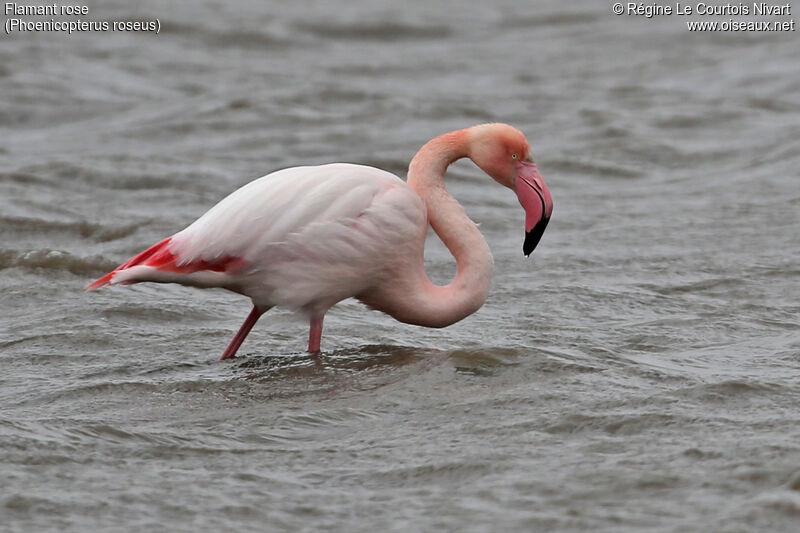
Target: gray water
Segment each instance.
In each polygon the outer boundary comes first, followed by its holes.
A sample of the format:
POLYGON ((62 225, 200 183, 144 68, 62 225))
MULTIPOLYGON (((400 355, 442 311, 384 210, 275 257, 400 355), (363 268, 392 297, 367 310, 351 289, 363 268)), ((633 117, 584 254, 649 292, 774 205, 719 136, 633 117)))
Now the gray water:
MULTIPOLYGON (((683 16, 614 16, 609 2, 415 2, 135 2, 90 2, 88 20, 161 20, 160 34, 106 32, 85 34, 15 33, 0 40, 0 531, 588 531, 795 531, 800 521, 800 252, 800 64, 797 32, 689 33, 683 16), (465 161, 452 167, 447 185, 484 232, 496 260, 493 293, 480 311, 450 328, 435 330, 403 325, 350 299, 328 313, 320 358, 304 354, 308 326, 302 318, 276 309, 263 317, 233 362, 216 360, 250 309, 248 300, 229 292, 147 284, 83 293, 84 285, 149 245, 181 229, 232 190, 279 167, 339 161, 371 164, 403 176, 416 149, 435 135, 485 121, 506 121, 525 131, 555 200, 555 215, 531 260, 522 257, 523 215, 515 197, 465 161)), ((425 263, 433 279, 445 283, 455 270, 446 249, 431 234, 425 263)))

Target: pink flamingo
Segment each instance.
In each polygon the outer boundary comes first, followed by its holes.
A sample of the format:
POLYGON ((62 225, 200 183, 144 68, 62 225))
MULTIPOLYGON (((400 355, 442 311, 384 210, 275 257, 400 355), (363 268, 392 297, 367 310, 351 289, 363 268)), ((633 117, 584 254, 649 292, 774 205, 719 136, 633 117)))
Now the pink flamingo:
POLYGON ((446 327, 479 310, 489 292, 493 261, 488 245, 477 227, 446 189, 443 178, 449 164, 466 156, 497 182, 515 191, 526 214, 523 253, 528 255, 535 249, 546 227, 553 209, 552 197, 532 158, 528 141, 520 131, 506 124, 485 124, 440 135, 424 145, 410 163, 407 183, 392 174, 376 168, 345 163, 289 168, 272 173, 237 189, 185 229, 157 243, 87 286, 91 291, 107 284, 127 284, 147 281, 179 284, 204 288, 219 287, 250 297, 253 309, 220 358, 232 358, 260 316, 274 305, 303 310, 310 318, 309 352, 319 353, 323 318, 329 307, 350 296, 403 322, 430 327, 446 327), (423 256, 428 223, 457 260, 457 274, 447 286, 436 286, 425 274, 423 256))

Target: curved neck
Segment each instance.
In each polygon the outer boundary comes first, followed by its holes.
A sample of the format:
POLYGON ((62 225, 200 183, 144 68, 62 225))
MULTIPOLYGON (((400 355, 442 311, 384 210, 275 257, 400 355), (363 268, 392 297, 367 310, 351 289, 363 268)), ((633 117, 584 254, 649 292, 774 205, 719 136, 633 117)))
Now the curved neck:
POLYGON ((434 327, 443 327, 458 321, 476 311, 485 301, 490 288, 492 272, 492 258, 488 245, 476 225, 466 214, 463 208, 445 188, 444 175, 449 165, 456 160, 468 156, 468 130, 459 130, 433 139, 423 146, 411 161, 408 176, 408 184, 422 199, 426 206, 428 220, 434 231, 454 256, 457 264, 457 274, 447 286, 438 286, 431 282, 424 270, 424 263, 420 264, 412 286, 415 309, 412 315, 402 319, 407 322, 434 327))

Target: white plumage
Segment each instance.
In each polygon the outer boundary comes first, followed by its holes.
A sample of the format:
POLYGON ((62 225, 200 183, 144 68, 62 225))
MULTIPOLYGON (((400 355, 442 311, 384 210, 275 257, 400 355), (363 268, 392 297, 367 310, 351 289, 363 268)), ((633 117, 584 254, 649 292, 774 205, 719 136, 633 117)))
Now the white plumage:
POLYGON ((425 206, 417 194, 396 176, 376 168, 352 164, 337 163, 328 165, 296 167, 280 170, 253 181, 230 194, 189 226, 171 237, 166 249, 174 256, 175 270, 165 270, 162 265, 132 265, 116 271, 110 280, 111 284, 142 281, 173 282, 202 287, 224 287, 249 296, 260 309, 277 306, 323 312, 340 300, 360 293, 392 273, 385 270, 386 259, 417 252, 420 229, 426 226, 425 206), (223 271, 196 269, 194 265, 212 265, 224 262, 233 265, 223 271))

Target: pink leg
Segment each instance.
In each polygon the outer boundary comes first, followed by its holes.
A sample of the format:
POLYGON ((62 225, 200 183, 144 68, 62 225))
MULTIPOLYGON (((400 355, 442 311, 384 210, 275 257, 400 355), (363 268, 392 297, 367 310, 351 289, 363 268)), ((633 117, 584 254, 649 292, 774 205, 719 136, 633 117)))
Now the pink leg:
POLYGON ((250 313, 220 358, 222 360, 234 357, 239 348, 250 331, 264 311, 260 311, 255 305, 250 313))
POLYGON ((320 352, 321 336, 324 315, 317 317, 312 317, 310 323, 310 327, 308 352, 316 354, 320 352))

